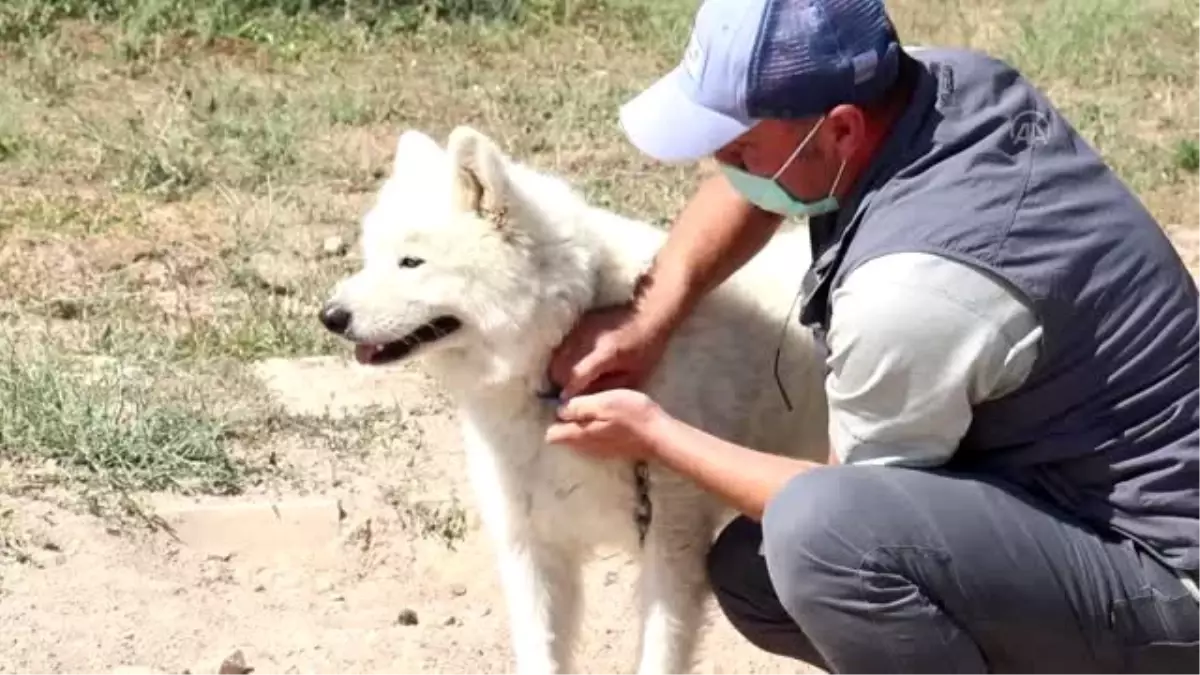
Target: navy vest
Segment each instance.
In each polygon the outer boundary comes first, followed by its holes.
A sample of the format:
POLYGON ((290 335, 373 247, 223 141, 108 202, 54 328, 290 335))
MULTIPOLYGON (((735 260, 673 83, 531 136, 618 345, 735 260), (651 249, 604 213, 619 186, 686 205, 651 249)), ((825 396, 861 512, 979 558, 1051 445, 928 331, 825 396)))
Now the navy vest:
POLYGON ((883 144, 877 163, 859 181, 838 212, 810 220, 814 260, 806 284, 801 320, 823 338, 830 319, 829 296, 847 274, 867 260, 894 252, 919 251, 948 256, 993 274, 1025 295, 1045 328, 1039 357, 1024 385, 1007 396, 977 406, 968 432, 947 468, 989 472, 1018 485, 1082 518, 1097 529, 1138 541, 1174 568, 1196 571, 1200 526, 1200 331, 1198 288, 1170 241, 1141 203, 1041 93, 1009 65, 985 55, 965 50, 932 49, 914 52, 904 65, 914 79, 914 96, 883 144))

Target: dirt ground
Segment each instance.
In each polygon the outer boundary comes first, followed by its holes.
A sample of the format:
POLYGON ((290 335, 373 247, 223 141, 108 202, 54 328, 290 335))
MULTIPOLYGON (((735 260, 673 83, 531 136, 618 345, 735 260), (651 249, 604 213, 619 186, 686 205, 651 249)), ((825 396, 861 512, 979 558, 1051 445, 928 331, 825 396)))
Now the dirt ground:
MULTIPOLYGON (((491 555, 467 487, 450 403, 414 368, 372 372, 347 363, 346 348, 319 325, 314 314, 333 280, 354 267, 358 224, 388 168, 398 133, 412 127, 442 138, 457 123, 477 126, 522 160, 568 178, 597 205, 666 225, 684 202, 696 171, 649 162, 619 133, 618 106, 677 63, 691 23, 694 0, 591 0, 540 4, 573 7, 576 15, 525 24, 445 23, 393 28, 348 11, 406 3, 350 2, 335 16, 245 12, 259 0, 127 1, 0 0, 0 672, 216 672, 228 658, 230 672, 504 672, 511 669, 506 618, 491 555), (116 378, 94 386, 67 371, 113 365, 116 378)), ((890 0, 889 7, 908 42, 976 47, 1013 61, 1049 94, 1162 223, 1194 275, 1200 270, 1200 100, 1194 47, 1200 22, 1194 2, 1131 3, 1120 0, 890 0)), ((586 672, 629 672, 636 660, 632 567, 624 556, 602 552, 585 577, 589 605, 577 667, 586 672)), ((700 672, 807 672, 807 666, 767 656, 740 639, 712 607, 696 669, 700 672)))
MULTIPOLYGON (((265 449, 281 478, 262 482, 236 497, 187 500, 155 494, 138 495, 167 528, 113 527, 108 519, 82 511, 69 488, 27 496, 0 491, 0 522, 9 557, 0 556, 0 673, 63 672, 217 673, 226 659, 239 654, 255 673, 511 672, 507 622, 493 563, 465 477, 452 408, 435 384, 412 366, 366 370, 341 355, 259 361, 250 370, 265 392, 290 415, 283 424, 306 420, 304 426, 275 428, 265 449), (314 440, 314 430, 366 417, 385 420, 382 430, 355 430, 369 442, 340 452, 314 440)), ((631 672, 636 658, 637 631, 632 591, 637 572, 624 555, 602 551, 587 571, 585 587, 589 603, 578 663, 581 672, 631 672)), ((809 666, 766 655, 739 638, 711 604, 696 673, 821 672, 809 666)), ((1179 245, 1194 262, 1195 241, 1179 245)))
MULTIPOLYGON (((7 518, 5 541, 20 559, 0 559, 0 672, 185 673, 249 672, 232 667, 239 659, 256 673, 511 672, 507 622, 492 559, 465 478, 453 408, 434 383, 412 366, 367 370, 340 356, 264 360, 252 366, 256 379, 290 415, 319 425, 371 413, 391 423, 367 447, 345 454, 314 446, 302 429, 275 433, 269 453, 286 480, 267 482, 238 497, 188 500, 141 495, 167 526, 156 529, 117 527, 76 507, 69 493, 39 492, 36 498, 0 493, 0 514, 7 518)), ((631 672, 636 661, 637 631, 632 591, 637 570, 623 554, 601 551, 584 576, 587 607, 577 666, 580 672, 631 672)), ((711 604, 695 672, 814 673, 820 670, 760 652, 736 635, 711 604)), ((1192 262, 1197 257, 1194 238, 1176 242, 1192 262)))
MULTIPOLYGON (((368 371, 337 357, 266 361, 256 368, 267 387, 296 415, 342 414, 374 405, 405 421, 399 432, 357 458, 331 457, 305 449, 301 436, 276 448, 280 460, 300 478, 285 490, 264 489, 229 501, 215 513, 202 508, 219 500, 151 502, 175 532, 120 531, 75 510, 55 507, 50 501, 0 497, 0 510, 12 509, 29 562, 6 566, 0 592, 0 672, 112 672, 213 673, 236 651, 256 673, 411 672, 510 672, 511 666, 506 617, 491 556, 463 478, 463 457, 457 450, 453 414, 432 384, 415 370, 368 371), (391 488, 417 478, 424 489, 398 508, 391 488), (421 504, 445 505, 452 517, 416 519, 421 504), (427 536, 430 522, 455 536, 427 536)), ((588 607, 578 665, 581 672, 630 672, 636 662, 637 635, 632 590, 637 571, 623 555, 602 552, 585 576, 588 607)), ((818 672, 762 653, 738 638, 710 604, 710 619, 697 666, 697 672, 818 672)))

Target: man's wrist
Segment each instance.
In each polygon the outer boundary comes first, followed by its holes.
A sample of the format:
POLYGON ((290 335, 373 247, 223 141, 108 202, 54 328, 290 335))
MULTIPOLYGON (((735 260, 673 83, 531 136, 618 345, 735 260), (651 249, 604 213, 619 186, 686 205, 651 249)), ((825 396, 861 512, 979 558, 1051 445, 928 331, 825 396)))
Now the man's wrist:
POLYGON ((650 323, 655 330, 668 333, 674 330, 687 314, 693 301, 691 290, 694 286, 688 274, 659 266, 656 261, 637 277, 632 298, 632 305, 638 316, 650 323))
POLYGON ((648 461, 661 461, 665 447, 670 444, 673 433, 673 426, 677 425, 678 421, 656 403, 654 410, 644 428, 644 435, 647 441, 646 446, 646 455, 642 458, 648 461))

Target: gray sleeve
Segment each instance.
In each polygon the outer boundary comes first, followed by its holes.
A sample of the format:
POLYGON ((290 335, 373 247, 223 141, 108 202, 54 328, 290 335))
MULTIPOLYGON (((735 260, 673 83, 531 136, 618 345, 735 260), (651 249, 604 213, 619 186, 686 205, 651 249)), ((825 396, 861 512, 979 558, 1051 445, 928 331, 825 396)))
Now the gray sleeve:
POLYGON ((856 269, 833 295, 831 324, 828 335, 830 372, 826 384, 830 405, 830 439, 836 456, 844 463, 926 466, 941 464, 953 454, 970 423, 973 405, 1012 390, 1024 380, 1036 357, 1041 329, 1031 309, 1010 289, 984 272, 945 257, 924 253, 898 253, 874 259, 856 269))

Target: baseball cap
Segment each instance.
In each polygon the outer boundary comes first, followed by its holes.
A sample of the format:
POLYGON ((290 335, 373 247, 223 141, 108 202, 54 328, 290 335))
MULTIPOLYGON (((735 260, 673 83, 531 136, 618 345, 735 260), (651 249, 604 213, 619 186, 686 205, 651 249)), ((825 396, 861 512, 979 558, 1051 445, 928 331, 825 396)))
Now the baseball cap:
POLYGON ((881 0, 704 0, 697 12, 681 64, 619 109, 621 128, 633 144, 644 153, 664 162, 691 161, 710 154, 752 128, 760 119, 791 119, 819 115, 842 103, 862 103, 881 95, 897 77, 900 47, 896 32, 881 0))

